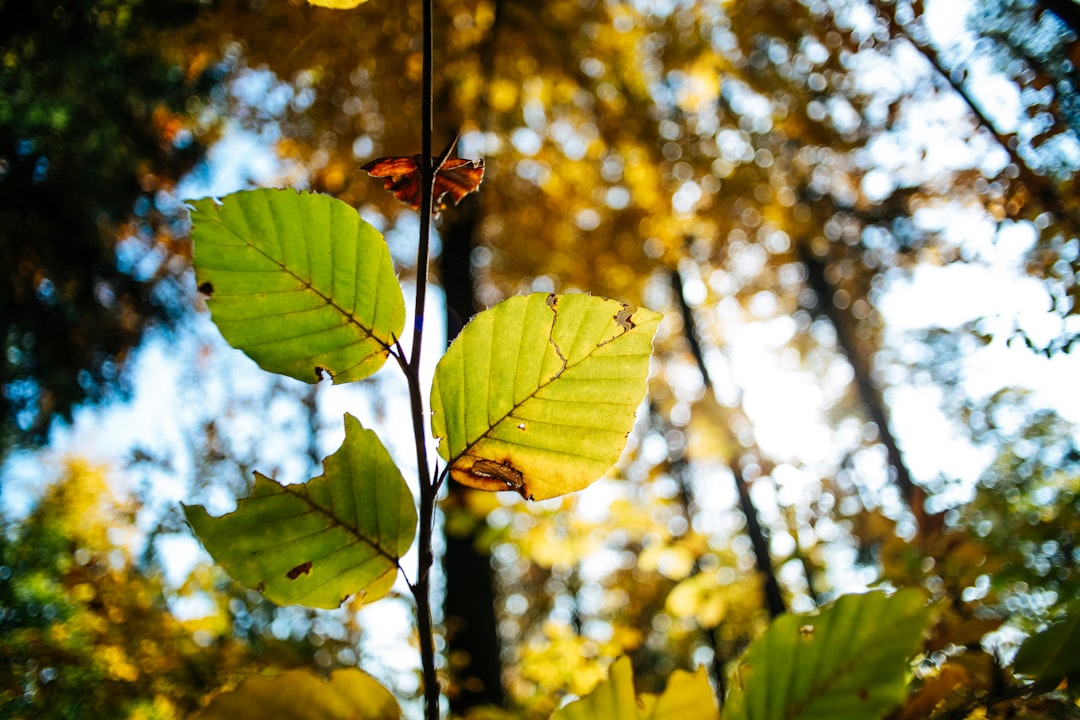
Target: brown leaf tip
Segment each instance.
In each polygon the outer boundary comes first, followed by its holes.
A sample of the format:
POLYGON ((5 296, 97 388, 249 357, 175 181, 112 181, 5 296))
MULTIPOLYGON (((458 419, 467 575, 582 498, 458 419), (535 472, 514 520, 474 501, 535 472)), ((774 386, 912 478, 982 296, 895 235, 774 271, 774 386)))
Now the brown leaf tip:
POLYGON ((286 573, 287 579, 294 580, 300 576, 309 574, 313 565, 312 561, 307 561, 293 568, 286 573))

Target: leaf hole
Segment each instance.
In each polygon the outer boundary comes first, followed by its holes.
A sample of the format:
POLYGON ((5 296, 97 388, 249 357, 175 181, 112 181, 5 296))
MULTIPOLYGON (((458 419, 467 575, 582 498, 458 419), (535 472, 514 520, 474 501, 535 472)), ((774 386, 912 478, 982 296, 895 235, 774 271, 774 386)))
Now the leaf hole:
POLYGON ((620 327, 626 332, 637 326, 632 319, 633 314, 637 308, 629 304, 623 304, 620 310, 613 318, 620 327))

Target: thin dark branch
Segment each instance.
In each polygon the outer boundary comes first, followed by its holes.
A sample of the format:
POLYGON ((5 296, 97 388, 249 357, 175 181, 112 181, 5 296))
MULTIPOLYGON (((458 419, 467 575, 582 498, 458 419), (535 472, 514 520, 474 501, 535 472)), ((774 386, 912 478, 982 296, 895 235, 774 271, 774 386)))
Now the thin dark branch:
MULTIPOLYGON (((757 568, 764 580, 764 590, 766 603, 771 617, 775 618, 787 611, 769 552, 769 544, 750 495, 748 486, 737 462, 731 462, 731 468, 739 498, 739 504, 747 523, 747 532, 751 540, 757 568)), ((678 270, 673 270, 671 274, 674 294, 682 315, 686 335, 690 343, 702 377, 707 387, 712 387, 712 382, 704 360, 692 310, 687 303, 683 294, 683 283, 678 270)))
POLYGON ((408 375, 408 362, 406 358, 406 354, 400 343, 399 339, 395 338, 393 346, 389 352, 392 357, 397 361, 404 374, 408 375))
POLYGON ((691 309, 686 303, 684 293, 684 284, 680 272, 676 269, 671 271, 671 280, 674 294, 680 305, 686 331, 685 335, 690 345, 691 352, 700 369, 703 381, 707 389, 712 389, 712 380, 706 368, 701 342, 694 323, 691 309))
POLYGON ((436 668, 430 593, 430 570, 433 564, 432 538, 435 506, 437 495, 435 484, 428 465, 422 389, 420 385, 420 365, 433 207, 433 192, 436 169, 432 155, 433 119, 433 0, 422 0, 423 11, 422 28, 422 139, 420 231, 417 254, 417 272, 413 344, 406 372, 409 389, 420 496, 419 507, 418 570, 412 590, 416 604, 417 628, 423 672, 426 720, 439 720, 440 690, 436 668))
POLYGON ((402 577, 409 589, 411 593, 415 595, 415 588, 414 584, 410 579, 404 567, 399 560, 397 564, 398 571, 401 573, 402 577))
POLYGON ((420 234, 417 255, 417 277, 414 318, 414 335, 410 363, 413 368, 418 368, 422 344, 432 217, 433 209, 433 192, 436 168, 433 162, 433 93, 432 89, 433 73, 432 0, 423 0, 423 41, 422 124, 421 181, 420 234))
POLYGON ((803 569, 807 585, 807 593, 815 606, 820 607, 822 603, 820 594, 817 589, 814 579, 814 569, 809 557, 803 551, 798 539, 798 531, 796 527, 792 532, 793 538, 795 542, 794 558, 799 562, 803 569))
POLYGON ((722 710, 724 706, 724 701, 727 694, 727 680, 725 670, 725 659, 718 650, 721 645, 718 635, 720 631, 718 626, 710 631, 711 639, 711 643, 714 651, 711 666, 711 670, 715 685, 715 693, 719 706, 722 710))
POLYGON ((737 463, 732 463, 730 468, 734 478, 739 498, 739 504, 747 523, 747 533, 751 540, 757 567, 764 580, 764 590, 767 608, 772 619, 786 613, 786 608, 769 551, 769 544, 749 492, 749 487, 737 463))
POLYGON ((844 351, 852 368, 859 395, 871 419, 877 427, 880 439, 886 450, 889 463, 895 474, 895 482, 905 502, 911 510, 918 524, 922 525, 925 519, 924 504, 925 492, 913 480, 890 427, 889 421, 880 395, 870 376, 868 364, 859 352, 849 321, 833 302, 834 290, 826 279, 824 263, 813 255, 804 243, 799 243, 800 259, 807 269, 808 285, 817 293, 820 309, 834 327, 839 345, 844 351))
POLYGON ((435 476, 434 489, 436 493, 440 490, 449 474, 449 464, 440 470, 437 464, 435 476))

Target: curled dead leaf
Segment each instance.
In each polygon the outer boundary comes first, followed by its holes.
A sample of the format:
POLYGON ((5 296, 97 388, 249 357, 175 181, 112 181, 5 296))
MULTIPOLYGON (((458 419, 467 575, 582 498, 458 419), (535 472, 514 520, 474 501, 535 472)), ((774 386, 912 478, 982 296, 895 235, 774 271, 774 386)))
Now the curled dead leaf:
MULTIPOLYGON (((394 194, 397 199, 415 209, 419 209, 422 201, 421 174, 422 155, 407 156, 391 156, 378 158, 361 167, 372 177, 383 179, 385 188, 394 194)), ((448 158, 436 173, 433 192, 433 211, 436 215, 451 202, 456 205, 467 195, 477 190, 484 177, 484 160, 471 160, 460 158, 448 158)))

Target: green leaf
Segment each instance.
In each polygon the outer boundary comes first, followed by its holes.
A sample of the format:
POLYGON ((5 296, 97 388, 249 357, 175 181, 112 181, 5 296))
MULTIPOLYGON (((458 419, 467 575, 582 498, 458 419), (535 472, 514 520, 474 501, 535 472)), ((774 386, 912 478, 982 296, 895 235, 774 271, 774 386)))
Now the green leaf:
POLYGON ((390 692, 367 674, 355 668, 335 670, 327 680, 307 670, 292 670, 273 677, 255 676, 247 678, 234 690, 217 695, 205 710, 197 716, 201 720, 264 720, 269 717, 278 720, 398 720, 401 716, 400 707, 390 692))
POLYGON ((258 589, 278 605, 298 604, 319 608, 336 608, 351 594, 361 593, 367 603, 387 594, 395 579, 399 560, 411 545, 417 521, 413 497, 390 456, 374 432, 364 429, 354 417, 345 415, 346 438, 340 449, 324 461, 324 474, 302 484, 282 485, 258 473, 252 495, 239 501, 235 512, 213 518, 201 506, 184 506, 186 518, 215 561, 241 584, 258 589))
POLYGON ((210 314, 228 342, 253 358, 263 369, 308 382, 317 382, 325 371, 339 384, 369 377, 383 365, 404 324, 405 306, 388 249, 380 233, 360 218, 355 209, 329 196, 286 190, 260 189, 229 194, 219 205, 209 198, 192 202, 194 258, 198 288, 209 295, 210 314))
POLYGON ((600 718, 607 720, 716 720, 718 716, 715 700, 704 667, 692 674, 682 671, 674 671, 664 692, 659 696, 644 694, 636 696, 633 682, 631 664, 629 658, 621 657, 612 665, 609 680, 601 683, 587 696, 569 704, 555 713, 550 720, 594 720, 600 718))
POLYGON ((881 718, 905 699, 907 661, 919 646, 930 615, 920 591, 903 589, 891 596, 878 592, 845 596, 816 616, 783 615, 775 620, 765 633, 750 646, 730 684, 732 690, 724 707, 724 720, 836 719, 857 720, 881 718))
POLYGON ((515 490, 528 499, 542 500, 582 489, 603 475, 619 459, 645 391, 653 337, 661 317, 658 313, 606 299, 580 294, 560 295, 537 293, 506 300, 472 318, 437 366, 431 396, 433 435, 441 440, 437 451, 450 465, 452 476, 464 485, 486 490, 515 490))
POLYGON ((1014 661, 1013 669, 1018 674, 1032 678, 1037 686, 1046 689, 1052 689, 1058 686, 1063 679, 1068 679, 1070 687, 1080 685, 1080 603, 1073 603, 1065 618, 1051 625, 1042 631, 1028 638, 1019 648, 1014 661))

